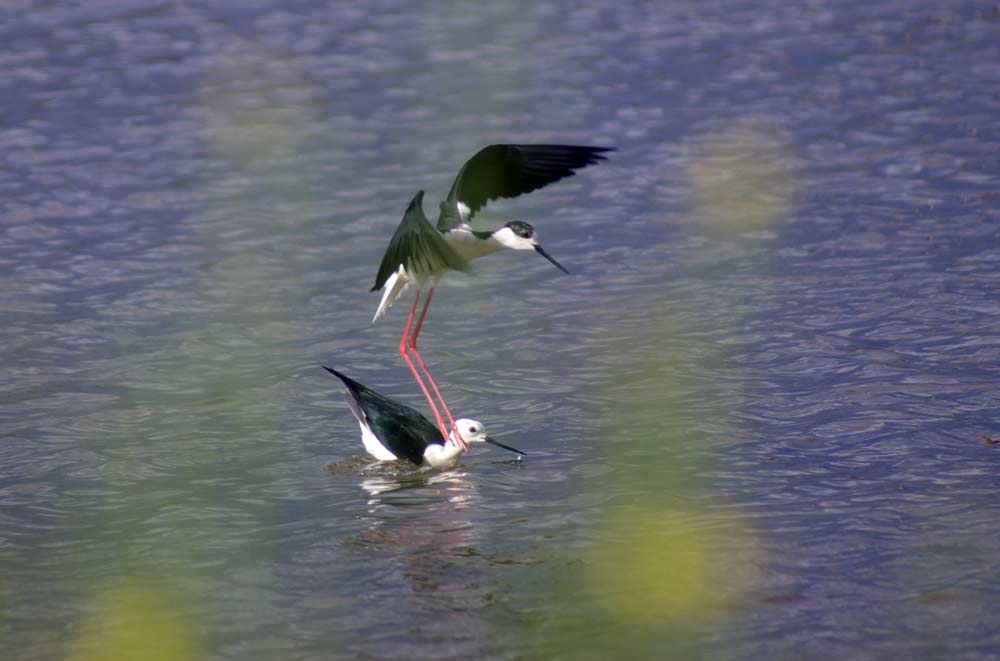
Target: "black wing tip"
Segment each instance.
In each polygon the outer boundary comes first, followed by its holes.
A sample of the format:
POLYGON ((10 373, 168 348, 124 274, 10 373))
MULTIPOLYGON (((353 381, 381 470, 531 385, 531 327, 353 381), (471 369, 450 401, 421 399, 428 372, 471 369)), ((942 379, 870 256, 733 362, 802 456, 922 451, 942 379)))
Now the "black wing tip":
POLYGON ((579 145, 567 145, 554 144, 550 145, 512 145, 522 151, 523 155, 533 162, 531 167, 539 167, 545 170, 563 170, 562 176, 570 176, 578 170, 604 161, 608 158, 605 154, 616 151, 615 147, 579 145))
POLYGON ((604 160, 608 159, 604 154, 616 151, 616 147, 592 146, 577 146, 569 145, 572 151, 586 158, 586 164, 592 164, 604 160))
POLYGON ((321 365, 322 368, 328 372, 341 379, 347 378, 346 376, 336 370, 325 365, 321 365))
POLYGON ((411 200, 407 207, 407 211, 408 211, 422 204, 422 200, 424 195, 424 190, 418 190, 417 192, 411 200))
POLYGON ((533 149, 558 152, 559 151, 581 153, 591 153, 597 155, 609 152, 617 151, 616 147, 606 146, 563 144, 516 144, 514 145, 505 145, 505 146, 523 149, 533 149))
POLYGON ((587 162, 594 162, 607 159, 603 154, 617 151, 617 147, 605 146, 547 143, 537 144, 521 143, 519 144, 494 144, 486 147, 480 152, 492 149, 521 150, 527 152, 541 152, 541 155, 556 156, 575 155, 595 160, 587 162))
POLYGON ((322 368, 342 381, 342 383, 352 389, 358 383, 352 379, 344 374, 332 368, 325 365, 321 365, 322 368))
POLYGON ((339 379, 353 398, 357 399, 359 393, 368 390, 364 385, 357 381, 334 369, 325 365, 321 365, 322 368, 339 379))

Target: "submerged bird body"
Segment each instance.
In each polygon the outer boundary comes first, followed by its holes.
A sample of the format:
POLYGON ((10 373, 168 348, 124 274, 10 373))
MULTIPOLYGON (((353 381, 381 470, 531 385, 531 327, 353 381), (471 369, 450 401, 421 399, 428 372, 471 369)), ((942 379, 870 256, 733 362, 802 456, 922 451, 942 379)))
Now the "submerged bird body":
MULTIPOLYGON (((324 366, 325 370, 339 378, 346 388, 345 399, 360 426, 363 444, 367 452, 378 460, 385 461, 404 459, 418 466, 428 466, 434 468, 450 468, 457 465, 466 449, 456 439, 454 433, 445 440, 436 426, 416 410, 382 395, 332 368, 324 366)), ((489 443, 520 454, 524 453, 496 441, 486 434, 481 422, 464 418, 455 421, 467 442, 482 442, 489 443)))

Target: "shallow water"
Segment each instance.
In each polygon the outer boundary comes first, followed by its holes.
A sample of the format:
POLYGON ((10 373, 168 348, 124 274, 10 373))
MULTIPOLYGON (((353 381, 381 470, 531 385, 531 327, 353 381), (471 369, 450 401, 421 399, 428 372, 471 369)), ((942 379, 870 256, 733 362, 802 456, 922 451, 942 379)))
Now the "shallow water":
POLYGON ((1000 424, 1000 270, 1000 13, 988 3, 673 3, 434 5, 379 3, 347 8, 320 2, 174 5, 126 0, 113 3, 13 3, 0 30, 0 362, 0 648, 5 659, 152 657, 151 640, 163 658, 695 658, 988 658, 1000 654, 998 473, 1000 424), (362 460, 357 427, 322 362, 417 407, 422 400, 396 350, 405 304, 370 326, 378 296, 368 292, 382 251, 413 192, 426 187, 430 213, 465 157, 495 140, 616 145, 610 161, 530 196, 490 206, 483 228, 512 216, 534 222, 548 251, 574 274, 567 277, 531 254, 502 254, 479 261, 475 278, 446 277, 421 337, 421 348, 456 413, 483 420, 492 435, 529 453, 521 463, 495 448, 477 448, 457 470, 428 475, 362 460))

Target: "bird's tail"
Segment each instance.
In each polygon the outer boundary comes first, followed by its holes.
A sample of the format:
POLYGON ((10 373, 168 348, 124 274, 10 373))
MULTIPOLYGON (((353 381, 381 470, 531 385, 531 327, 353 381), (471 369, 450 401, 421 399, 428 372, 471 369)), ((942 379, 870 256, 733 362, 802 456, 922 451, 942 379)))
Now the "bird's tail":
POLYGON ((405 271, 401 265, 396 272, 389 276, 385 284, 382 298, 378 308, 372 320, 373 323, 383 316, 389 308, 402 294, 409 284, 409 280, 405 276, 405 271))

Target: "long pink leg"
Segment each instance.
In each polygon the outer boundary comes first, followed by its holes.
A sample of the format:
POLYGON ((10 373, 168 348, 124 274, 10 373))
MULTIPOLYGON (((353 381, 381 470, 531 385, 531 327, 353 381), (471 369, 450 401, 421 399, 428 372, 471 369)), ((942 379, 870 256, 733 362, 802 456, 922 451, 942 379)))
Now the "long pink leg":
POLYGON ((426 376, 445 413, 454 434, 459 443, 467 451, 469 448, 468 444, 461 435, 456 425, 453 417, 443 397, 440 393, 439 389, 428 368, 422 359, 417 348, 417 340, 436 287, 431 287, 428 292, 425 302, 413 333, 410 337, 409 348, 413 353, 426 376))
POLYGON ((430 405, 443 438, 447 441, 448 437, 447 431, 440 413, 433 400, 419 373, 414 366, 407 352, 407 344, 414 317, 415 310, 419 301, 420 293, 419 288, 415 293, 414 301, 411 307, 406 325, 398 349, 412 373, 430 405))

